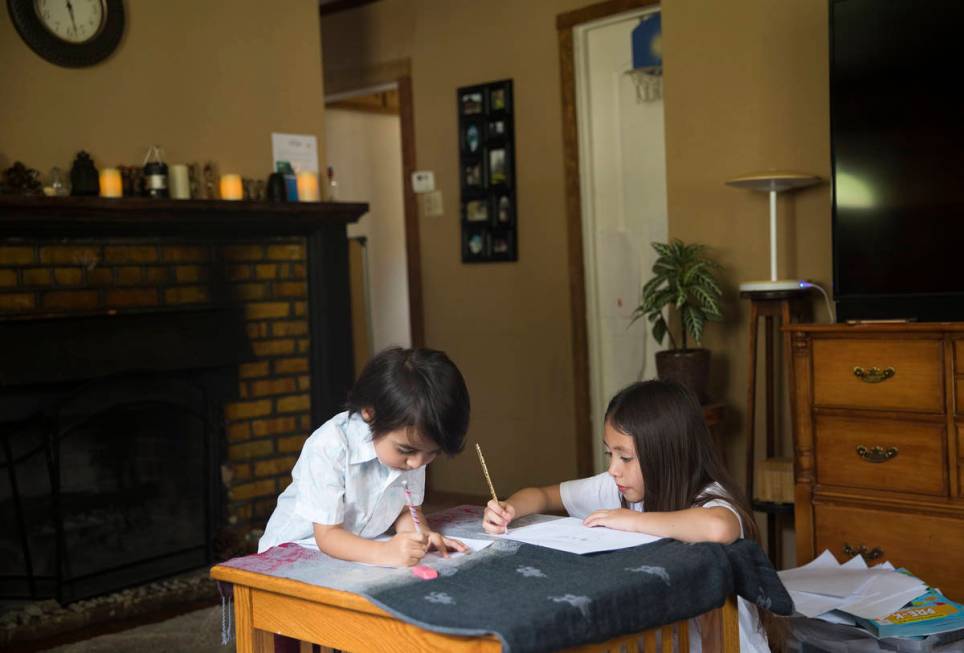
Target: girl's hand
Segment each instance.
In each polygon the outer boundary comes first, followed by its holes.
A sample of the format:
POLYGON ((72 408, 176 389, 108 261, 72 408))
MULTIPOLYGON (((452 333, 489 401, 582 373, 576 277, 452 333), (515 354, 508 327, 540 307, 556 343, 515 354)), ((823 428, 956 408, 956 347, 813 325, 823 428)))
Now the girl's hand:
POLYGON ((492 534, 502 534, 506 532, 509 524, 515 517, 516 511, 514 507, 507 502, 498 502, 492 499, 487 504, 483 517, 483 527, 486 532, 492 534))
POLYGON ((424 557, 428 549, 428 539, 426 535, 411 531, 398 533, 386 542, 387 553, 385 563, 399 567, 414 566, 424 557))
POLYGON ((605 509, 595 511, 585 518, 583 524, 589 527, 603 526, 622 531, 637 531, 636 526, 642 513, 640 513, 627 509, 621 508, 619 509, 605 509))
POLYGON ((435 532, 427 532, 429 547, 434 548, 440 552, 443 557, 448 557, 448 550, 451 550, 465 553, 469 551, 469 547, 457 539, 444 537, 441 533, 435 532))

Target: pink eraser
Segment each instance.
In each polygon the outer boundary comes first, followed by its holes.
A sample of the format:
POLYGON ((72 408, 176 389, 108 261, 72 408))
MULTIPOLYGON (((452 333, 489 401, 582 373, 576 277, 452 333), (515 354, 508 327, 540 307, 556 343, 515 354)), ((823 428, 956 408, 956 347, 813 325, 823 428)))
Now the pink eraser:
POLYGON ((417 577, 424 580, 430 580, 438 578, 438 573, 435 569, 425 565, 417 565, 412 568, 412 574, 417 577))

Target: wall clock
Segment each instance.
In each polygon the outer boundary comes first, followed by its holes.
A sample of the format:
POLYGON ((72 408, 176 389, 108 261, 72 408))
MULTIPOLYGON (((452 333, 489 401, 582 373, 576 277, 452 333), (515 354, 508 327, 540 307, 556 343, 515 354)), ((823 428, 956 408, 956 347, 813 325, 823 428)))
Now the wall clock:
POLYGON ((17 31, 29 47, 40 56, 54 64, 67 67, 82 67, 94 65, 109 56, 117 47, 123 34, 125 22, 123 0, 7 0, 8 12, 17 31))

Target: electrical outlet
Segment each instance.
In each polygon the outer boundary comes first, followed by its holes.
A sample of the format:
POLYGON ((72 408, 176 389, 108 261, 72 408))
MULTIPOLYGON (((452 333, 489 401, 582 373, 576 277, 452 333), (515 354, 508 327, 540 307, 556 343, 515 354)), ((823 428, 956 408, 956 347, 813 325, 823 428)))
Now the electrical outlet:
POLYGON ((435 190, 434 173, 431 171, 416 171, 412 173, 412 182, 413 192, 418 194, 431 192, 435 190))
POLYGON ((422 193, 418 197, 420 208, 420 212, 423 217, 440 217, 444 213, 442 191, 433 191, 422 193))

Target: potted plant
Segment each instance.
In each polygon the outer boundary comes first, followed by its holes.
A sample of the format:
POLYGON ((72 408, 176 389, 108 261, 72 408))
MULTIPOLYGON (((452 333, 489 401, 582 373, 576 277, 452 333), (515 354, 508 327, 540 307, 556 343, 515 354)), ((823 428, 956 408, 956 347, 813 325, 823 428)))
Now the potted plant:
POLYGON ((722 292, 716 277, 720 264, 706 256, 705 246, 698 244, 685 244, 677 238, 668 243, 652 242, 658 256, 652 267, 654 276, 642 287, 641 304, 633 311, 632 322, 644 317, 651 325, 653 337, 660 344, 669 335, 670 349, 656 353, 657 374, 660 379, 675 381, 691 389, 701 402, 707 402, 706 390, 709 372, 709 350, 700 347, 706 322, 719 321, 723 318, 720 306, 722 292), (674 336, 663 309, 675 310, 678 315, 679 339, 674 336))

